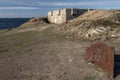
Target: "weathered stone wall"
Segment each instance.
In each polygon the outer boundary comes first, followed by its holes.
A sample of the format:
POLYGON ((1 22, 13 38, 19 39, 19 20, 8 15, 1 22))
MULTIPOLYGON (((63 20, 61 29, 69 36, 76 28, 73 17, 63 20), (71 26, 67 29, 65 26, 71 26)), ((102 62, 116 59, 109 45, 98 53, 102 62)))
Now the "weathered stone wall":
POLYGON ((66 11, 67 17, 66 21, 67 20, 73 19, 79 16, 88 11, 90 10, 86 9, 78 9, 72 8, 74 9, 67 9, 66 11))
POLYGON ((57 24, 61 23, 66 22, 66 9, 59 9, 61 10, 57 10, 48 12, 48 18, 49 22, 53 23, 57 23, 57 24))
POLYGON ((61 23, 67 22, 67 20, 73 19, 88 11, 90 10, 88 9, 79 9, 71 8, 73 9, 70 8, 68 9, 61 9, 53 11, 48 12, 48 18, 49 22, 54 23, 60 24, 61 23))

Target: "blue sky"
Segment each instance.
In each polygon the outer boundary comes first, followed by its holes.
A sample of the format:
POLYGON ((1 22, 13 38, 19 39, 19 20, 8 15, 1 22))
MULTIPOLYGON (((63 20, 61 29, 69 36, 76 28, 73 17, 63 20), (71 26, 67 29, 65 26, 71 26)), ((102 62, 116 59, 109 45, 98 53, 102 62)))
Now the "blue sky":
POLYGON ((120 0, 0 0, 0 17, 36 17, 47 16, 47 12, 52 10, 64 8, 86 8, 101 9, 119 9, 120 7, 120 0))

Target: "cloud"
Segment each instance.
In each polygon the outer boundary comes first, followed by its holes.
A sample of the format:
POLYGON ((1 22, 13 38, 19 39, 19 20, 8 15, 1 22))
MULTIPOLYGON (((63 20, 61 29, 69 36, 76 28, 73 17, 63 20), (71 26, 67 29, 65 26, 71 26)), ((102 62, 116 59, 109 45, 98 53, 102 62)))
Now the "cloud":
POLYGON ((120 4, 120 1, 97 1, 91 2, 93 1, 89 1, 85 2, 36 2, 36 4, 43 6, 93 6, 97 5, 99 6, 102 5, 100 6, 105 5, 109 5, 120 4))
POLYGON ((0 0, 0 4, 5 5, 19 5, 26 6, 24 5, 29 6, 35 6, 35 3, 34 5, 32 0, 30 1, 18 0, 0 0))
POLYGON ((0 7, 0 9, 39 9, 41 8, 35 7, 0 7))
POLYGON ((9 12, 5 13, 3 12, 1 13, 0 11, 0 18, 26 18, 35 17, 39 17, 46 16, 45 12, 44 14, 42 13, 33 13, 25 12, 21 13, 17 12, 9 12))
POLYGON ((103 6, 108 5, 119 5, 120 3, 120 1, 118 0, 113 0, 115 1, 111 0, 101 0, 97 1, 99 0, 93 1, 94 0, 90 1, 84 1, 74 2, 70 2, 64 1, 66 2, 60 1, 56 1, 56 2, 53 0, 52 2, 48 1, 44 0, 46 1, 33 0, 35 1, 31 0, 32 1, 24 0, 0 0, 0 4, 18 4, 22 5, 26 6, 24 5, 29 6, 100 6, 105 5, 103 6))
POLYGON ((26 2, 23 3, 23 1, 15 0, 0 0, 0 4, 23 4, 26 2))

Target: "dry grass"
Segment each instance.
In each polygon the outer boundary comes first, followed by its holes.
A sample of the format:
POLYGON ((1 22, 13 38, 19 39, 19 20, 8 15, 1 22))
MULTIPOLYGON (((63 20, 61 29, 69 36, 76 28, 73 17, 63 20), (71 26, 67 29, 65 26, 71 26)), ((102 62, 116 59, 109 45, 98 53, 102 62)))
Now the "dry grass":
POLYGON ((94 29, 101 27, 103 27, 110 30, 107 31, 107 36, 103 34, 104 32, 97 35, 99 39, 100 40, 104 40, 105 38, 105 41, 107 37, 111 37, 111 35, 119 35, 120 33, 118 32, 120 29, 119 13, 120 11, 116 10, 94 10, 87 12, 80 16, 72 20, 68 21, 68 23, 66 24, 61 24, 56 26, 56 25, 52 27, 49 28, 54 31, 54 30, 58 32, 64 33, 68 34, 67 33, 72 35, 80 39, 88 39, 92 40, 90 39, 99 40, 97 39, 93 39, 96 38, 96 35, 91 36, 88 38, 85 37, 85 35, 87 35, 89 30, 94 29), (102 35, 103 37, 100 36, 102 35), (114 31, 111 31, 112 30, 114 31))
MULTIPOLYGON (((92 66, 86 63, 86 62, 84 59, 85 48, 94 42, 82 41, 78 40, 74 38, 72 39, 65 36, 67 35, 61 34, 57 35, 59 34, 52 33, 47 30, 43 31, 36 31, 34 30, 32 31, 18 32, 16 30, 20 30, 22 29, 18 29, 14 30, 6 31, 0 31, 0 41, 0 79, 5 80, 94 80, 94 78, 97 80, 101 79, 109 80, 109 78, 104 74, 106 73, 97 70, 92 66), (13 31, 16 31, 16 33, 13 33, 13 31), (91 74, 93 76, 88 76, 91 74)), ((117 45, 115 46, 118 50, 117 51, 118 54, 120 52, 119 49, 120 46, 118 45, 120 42, 118 41, 112 43, 111 41, 111 45, 117 45)))

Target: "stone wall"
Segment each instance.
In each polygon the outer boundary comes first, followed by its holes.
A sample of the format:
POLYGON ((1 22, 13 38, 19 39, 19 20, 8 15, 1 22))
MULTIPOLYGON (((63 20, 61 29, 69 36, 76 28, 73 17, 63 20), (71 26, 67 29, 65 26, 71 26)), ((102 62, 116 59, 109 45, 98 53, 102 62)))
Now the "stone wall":
POLYGON ((66 9, 59 9, 61 10, 57 10, 48 12, 48 18, 49 22, 53 23, 57 23, 57 24, 61 23, 66 22, 66 9))
POLYGON ((73 8, 69 8, 67 9, 61 9, 53 11, 48 12, 48 18, 49 22, 58 24, 66 22, 71 19, 73 19, 88 11, 90 10, 88 9, 81 9, 73 8))
POLYGON ((66 15, 67 19, 66 20, 74 19, 75 18, 79 16, 88 11, 90 10, 86 9, 78 9, 72 8, 74 9, 66 9, 66 11, 67 17, 66 15))

